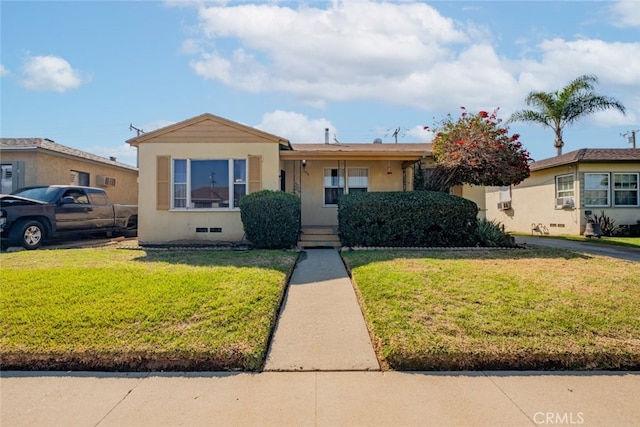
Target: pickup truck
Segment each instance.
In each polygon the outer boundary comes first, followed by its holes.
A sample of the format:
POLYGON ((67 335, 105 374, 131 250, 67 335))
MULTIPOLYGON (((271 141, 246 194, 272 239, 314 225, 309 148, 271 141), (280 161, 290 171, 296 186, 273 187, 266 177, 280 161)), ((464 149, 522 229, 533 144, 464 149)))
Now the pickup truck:
POLYGON ((24 187, 10 194, 0 195, 0 241, 3 249, 9 246, 21 246, 29 250, 38 248, 45 238, 82 233, 106 233, 110 235, 115 232, 127 234, 137 231, 137 206, 112 204, 103 189, 90 187, 62 185, 24 187))

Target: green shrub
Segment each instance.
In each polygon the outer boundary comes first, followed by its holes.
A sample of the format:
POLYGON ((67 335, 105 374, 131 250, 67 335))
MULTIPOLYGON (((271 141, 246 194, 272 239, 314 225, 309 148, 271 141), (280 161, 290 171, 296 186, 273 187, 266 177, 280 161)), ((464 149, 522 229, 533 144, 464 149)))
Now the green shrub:
POLYGON ((601 210, 600 216, 594 213, 592 217, 586 216, 587 220, 593 220, 595 224, 599 224, 603 234, 608 237, 615 235, 618 231, 618 225, 615 224, 615 220, 610 217, 606 215, 604 210, 601 210))
POLYGON ((255 247, 272 249, 281 248, 290 248, 296 245, 300 231, 301 217, 301 202, 299 197, 293 194, 279 191, 263 190, 242 197, 240 201, 240 211, 246 237, 255 247))
POLYGON ((516 247, 515 239, 505 231, 504 225, 497 221, 484 219, 478 221, 476 232, 476 238, 479 246, 488 247, 516 247))
POLYGON ((410 192, 379 192, 346 194, 340 198, 338 204, 338 218, 341 243, 346 246, 417 247, 442 246, 446 247, 475 245, 475 235, 478 209, 476 204, 472 201, 445 193, 428 191, 410 192))

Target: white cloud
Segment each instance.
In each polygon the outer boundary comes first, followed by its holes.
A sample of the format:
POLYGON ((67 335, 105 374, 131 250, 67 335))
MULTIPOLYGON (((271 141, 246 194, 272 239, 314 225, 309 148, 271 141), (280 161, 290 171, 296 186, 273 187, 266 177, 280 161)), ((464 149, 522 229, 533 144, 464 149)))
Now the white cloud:
MULTIPOLYGON (((628 108, 627 116, 613 110, 593 115, 593 121, 602 126, 614 126, 634 123, 634 109, 638 109, 637 100, 633 100, 633 95, 640 92, 640 43, 608 43, 601 40, 590 39, 571 41, 560 39, 544 40, 538 47, 541 59, 520 61, 514 68, 520 69, 517 98, 521 100, 531 91, 550 91, 560 89, 580 75, 589 74, 598 76, 598 81, 593 90, 602 95, 617 98, 628 108)), ((517 105, 518 109, 525 107, 517 105)))
POLYGON ((612 23, 614 26, 621 27, 640 27, 640 8, 637 1, 615 1, 610 7, 612 23))
POLYGON ((263 115, 261 123, 255 126, 256 128, 275 135, 288 139, 293 143, 324 143, 325 128, 329 128, 332 136, 336 132, 335 127, 326 119, 310 119, 306 116, 298 113, 278 110, 263 115))
MULTIPOLYGON (((430 6, 419 3, 403 3, 398 4, 359 2, 336 2, 326 10, 302 5, 296 10, 271 4, 254 5, 247 4, 225 7, 204 7, 200 9, 203 36, 216 41, 216 48, 200 55, 191 65, 195 72, 205 78, 220 81, 230 86, 253 92, 280 91, 291 93, 310 104, 327 99, 341 100, 354 99, 394 99, 389 82, 410 80, 415 69, 425 69, 450 53, 439 44, 466 43, 466 35, 455 27, 453 21, 440 15, 430 6), (380 86, 379 92, 371 89, 380 86)), ((195 51, 194 40, 187 42, 188 51, 195 51)))
MULTIPOLYGON (((638 92, 640 87, 640 42, 610 42, 594 39, 513 40, 513 46, 521 49, 519 58, 509 58, 496 53, 495 37, 484 23, 467 22, 462 24, 442 15, 429 4, 409 2, 336 1, 324 9, 314 3, 298 3, 295 9, 276 2, 259 4, 233 3, 199 7, 201 34, 185 42, 185 50, 195 55, 190 65, 197 75, 251 93, 278 92, 286 93, 305 105, 323 109, 329 101, 370 101, 392 105, 408 106, 429 111, 457 111, 458 106, 463 105, 471 110, 501 108, 501 116, 523 107, 523 100, 531 90, 556 90, 581 74, 594 74, 601 78, 596 92, 630 101, 630 93, 638 92)), ((619 2, 612 6, 622 11, 629 7, 630 2, 619 2)), ((639 12, 626 10, 627 16, 637 16, 639 12)), ((604 121, 610 115, 598 115, 604 121)))
POLYGON ((43 91, 64 92, 68 90, 77 88, 81 85, 90 81, 90 78, 84 77, 80 71, 73 69, 69 63, 65 59, 55 56, 34 56, 27 58, 23 67, 24 78, 20 83, 28 89, 36 91, 43 91))
POLYGON ((10 71, 2 65, 0 63, 0 77, 2 77, 6 76, 10 74, 10 71))

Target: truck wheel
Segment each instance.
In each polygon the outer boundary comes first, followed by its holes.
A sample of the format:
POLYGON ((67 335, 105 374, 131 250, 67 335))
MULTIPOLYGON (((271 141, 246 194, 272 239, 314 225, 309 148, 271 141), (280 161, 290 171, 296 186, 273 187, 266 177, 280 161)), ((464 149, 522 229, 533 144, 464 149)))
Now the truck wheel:
POLYGON ((16 224, 13 230, 14 234, 12 239, 14 243, 19 245, 28 250, 37 249, 41 245, 44 234, 44 229, 41 223, 35 220, 25 220, 16 224))

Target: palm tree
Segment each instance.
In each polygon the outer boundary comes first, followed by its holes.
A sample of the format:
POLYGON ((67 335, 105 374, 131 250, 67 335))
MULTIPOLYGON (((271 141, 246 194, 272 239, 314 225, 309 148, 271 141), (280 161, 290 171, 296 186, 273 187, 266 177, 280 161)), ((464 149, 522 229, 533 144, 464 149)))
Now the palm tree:
POLYGON ((557 150, 557 155, 561 155, 563 145, 562 132, 565 125, 570 124, 587 115, 610 108, 614 108, 625 114, 625 107, 616 99, 599 95, 593 92, 594 84, 598 82, 597 77, 592 75, 583 75, 572 81, 560 91, 550 92, 541 92, 531 91, 525 100, 527 105, 535 108, 535 110, 523 110, 513 113, 506 123, 518 121, 537 123, 552 128, 555 133, 555 140, 554 145, 557 150))

